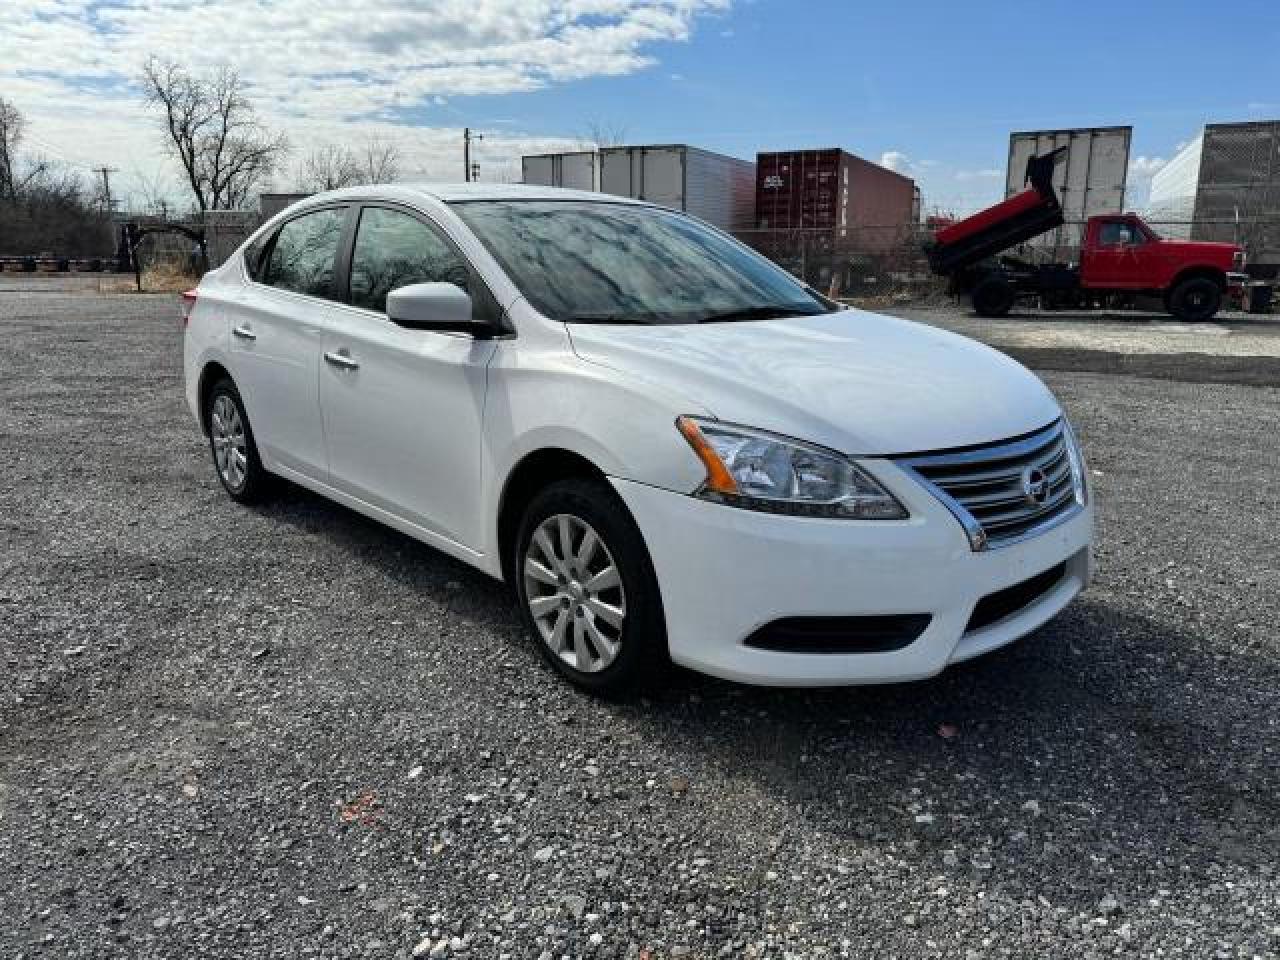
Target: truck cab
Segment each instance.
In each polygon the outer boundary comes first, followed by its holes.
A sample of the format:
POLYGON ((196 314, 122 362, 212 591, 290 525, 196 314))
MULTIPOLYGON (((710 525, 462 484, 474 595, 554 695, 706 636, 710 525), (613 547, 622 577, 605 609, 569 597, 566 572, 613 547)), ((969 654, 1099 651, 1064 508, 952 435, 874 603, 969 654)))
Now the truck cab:
POLYGON ((1206 319, 1215 312, 1235 273, 1244 267, 1244 250, 1233 244, 1163 239, 1139 217, 1133 214, 1096 216, 1089 219, 1080 253, 1079 280, 1082 289, 1160 293, 1168 309, 1175 314, 1190 313, 1187 319, 1206 319))

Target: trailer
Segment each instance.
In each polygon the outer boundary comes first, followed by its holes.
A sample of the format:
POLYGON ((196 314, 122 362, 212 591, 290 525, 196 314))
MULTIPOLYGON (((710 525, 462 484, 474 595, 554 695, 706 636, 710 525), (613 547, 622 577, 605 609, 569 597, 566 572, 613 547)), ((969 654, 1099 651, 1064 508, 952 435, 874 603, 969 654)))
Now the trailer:
POLYGON ((600 189, 603 193, 640 199, 690 213, 726 231, 748 229, 754 225, 756 167, 753 163, 683 144, 607 147, 600 150, 600 189))
POLYGON ((599 155, 594 151, 574 151, 550 154, 528 155, 522 157, 522 183, 591 191, 600 190, 600 172, 599 155))
POLYGON ((1244 283, 1245 252, 1237 245, 1163 239, 1135 214, 1094 215, 1087 219, 1078 262, 1031 263, 1005 254, 1012 247, 1048 233, 1064 224, 1063 208, 1054 185, 1055 169, 1070 150, 1067 145, 1026 160, 1022 190, 985 210, 938 230, 925 249, 932 272, 949 279, 949 289, 955 296, 968 296, 979 316, 1004 317, 1017 302, 1035 302, 1042 307, 1113 307, 1139 295, 1159 296, 1170 313, 1182 320, 1208 320, 1215 315, 1228 292, 1244 283))

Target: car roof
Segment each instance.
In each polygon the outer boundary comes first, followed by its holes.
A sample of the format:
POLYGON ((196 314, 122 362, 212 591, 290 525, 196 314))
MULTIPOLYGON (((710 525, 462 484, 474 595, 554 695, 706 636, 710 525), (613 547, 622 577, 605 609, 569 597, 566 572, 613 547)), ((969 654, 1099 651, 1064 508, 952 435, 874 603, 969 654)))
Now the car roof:
POLYGON ((543 186, 518 184, 474 183, 397 183, 347 188, 314 195, 307 199, 308 204, 319 200, 364 199, 410 200, 424 196, 443 202, 453 202, 473 200, 582 200, 643 205, 639 200, 594 192, 543 186))

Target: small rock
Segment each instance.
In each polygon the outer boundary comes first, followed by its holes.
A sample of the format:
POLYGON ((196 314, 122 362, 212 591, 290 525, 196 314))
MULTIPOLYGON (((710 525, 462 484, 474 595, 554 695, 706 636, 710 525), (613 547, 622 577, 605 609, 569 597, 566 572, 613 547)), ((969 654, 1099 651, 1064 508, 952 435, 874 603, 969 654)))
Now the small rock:
POLYGON ((1041 812, 1041 808, 1037 800, 1032 799, 1025 802, 1022 806, 1022 810, 1035 816, 1039 816, 1041 812))
POLYGON ((433 958, 437 958, 442 956, 449 950, 449 941, 443 938, 434 945, 430 951, 429 956, 433 958))
POLYGON ((545 863, 551 859, 554 854, 555 850, 554 846, 546 846, 534 852, 533 859, 536 861, 545 863))
POLYGON ((412 957, 418 957, 425 956, 429 954, 433 945, 433 940, 429 937, 425 937, 412 948, 412 957))
POLYGON ((195 784, 187 783, 182 786, 182 793, 189 798, 193 798, 197 796, 198 792, 198 788, 195 784))
POLYGON ((62 650, 63 655, 69 657, 78 656, 86 652, 88 646, 80 645, 75 647, 62 650))
POLYGON ((586 901, 584 897, 577 895, 567 895, 562 899, 562 903, 575 919, 580 919, 585 911, 586 901))
POLYGON ((1121 902, 1112 894, 1106 894, 1099 902, 1097 906, 1098 911, 1105 916, 1109 916, 1117 914, 1121 912, 1122 908, 1121 902))
POLYGON ((915 822, 918 824, 923 824, 925 825, 934 823, 934 815, 926 813, 924 814, 915 815, 915 822))
POLYGON ((422 773, 424 769, 422 765, 417 765, 408 771, 407 778, 411 780, 417 779, 422 773))
MULTIPOLYGON (((690 784, 689 780, 683 776, 675 776, 671 782, 671 789, 675 794, 680 795, 684 794, 689 790, 690 784)), ((674 951, 680 948, 673 948, 672 956, 676 955, 674 951)))
POLYGON ((264 658, 269 652, 269 647, 265 646, 260 646, 252 650, 250 656, 255 660, 264 658))

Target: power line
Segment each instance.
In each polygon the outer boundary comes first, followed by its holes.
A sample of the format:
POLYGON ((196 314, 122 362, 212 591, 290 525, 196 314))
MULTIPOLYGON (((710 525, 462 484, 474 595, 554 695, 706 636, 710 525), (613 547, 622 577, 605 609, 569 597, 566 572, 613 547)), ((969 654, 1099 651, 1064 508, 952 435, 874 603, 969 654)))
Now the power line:
POLYGON ((464 127, 464 177, 466 182, 470 182, 474 179, 478 179, 478 164, 473 164, 471 160, 471 144, 472 140, 483 140, 484 136, 481 134, 473 133, 470 127, 464 127))
POLYGON ((103 199, 104 213, 110 214, 114 208, 110 187, 110 174, 118 172, 118 168, 112 168, 105 165, 99 167, 93 168, 95 172, 101 174, 103 183, 103 199))

